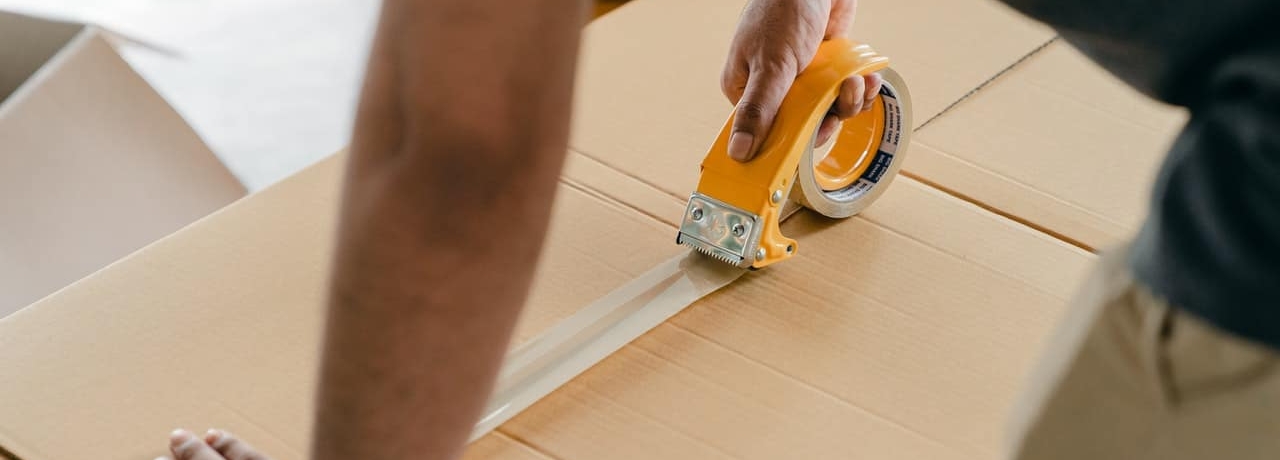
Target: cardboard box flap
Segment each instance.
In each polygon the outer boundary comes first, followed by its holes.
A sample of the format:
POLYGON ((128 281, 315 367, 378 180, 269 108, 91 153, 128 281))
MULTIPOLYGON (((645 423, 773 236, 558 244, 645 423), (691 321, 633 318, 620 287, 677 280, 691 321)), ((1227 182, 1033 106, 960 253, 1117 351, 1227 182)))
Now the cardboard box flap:
MULTIPOLYGON (((22 85, 22 90, 0 105, 0 215, 5 217, 0 229, 0 318, 244 196, 244 188, 186 123, 116 52, 95 28, 83 28, 22 85)), ((31 28, 30 37, 46 36, 50 48, 77 26, 10 15, 0 16, 20 27, 0 29, 3 36, 31 28), (48 25, 53 32, 40 32, 48 25)), ((0 41, 0 51, 23 42, 0 41)))
MULTIPOLYGON (((23 371, 0 374, 0 444, 24 460, 75 458, 153 458, 164 449, 164 434, 177 425, 197 429, 218 425, 244 435, 279 459, 300 458, 307 442, 334 219, 339 191, 341 160, 334 157, 190 226, 0 322, 0 368, 23 371), (84 433, 69 443, 62 433, 84 433)), ((517 344, 681 250, 672 243, 669 227, 604 198, 567 184, 560 188, 546 246, 529 304, 517 330, 517 344), (624 232, 627 244, 617 243, 624 232)))
POLYGON ((918 132, 915 140, 924 147, 912 150, 903 168, 935 184, 1087 248, 1106 248, 1134 235, 1145 214, 1150 184, 1170 144, 1187 117, 1182 110, 1159 104, 1130 89, 1064 42, 1056 42, 1022 63, 918 132))
POLYGON ((76 34, 84 29, 83 25, 72 23, 47 20, 8 12, 0 11, 0 109, 4 106, 5 101, 25 82, 69 43, 76 34))

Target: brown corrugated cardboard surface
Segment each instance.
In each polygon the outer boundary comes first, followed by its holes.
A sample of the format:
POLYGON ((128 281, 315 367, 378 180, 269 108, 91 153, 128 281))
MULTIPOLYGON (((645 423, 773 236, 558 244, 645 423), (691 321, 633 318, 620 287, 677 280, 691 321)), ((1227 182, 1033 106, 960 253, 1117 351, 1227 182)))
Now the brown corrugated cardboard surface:
POLYGON ((751 275, 702 301, 509 422, 500 431, 560 459, 638 458, 991 458, 997 445, 1004 416, 1019 380, 1091 257, 1082 251, 906 179, 901 180, 866 216, 835 224, 805 212, 785 228, 807 245, 793 261, 751 275), (925 212, 933 226, 918 225, 925 212))
MULTIPOLYGON (((614 355, 472 446, 468 459, 828 458, 927 459, 992 457, 1013 391, 1092 256, 1067 244, 907 178, 902 178, 864 215, 837 223, 803 212, 783 227, 804 245, 794 260, 750 275, 705 299, 614 355)), ((0 375, 0 425, 0 444, 27 460, 74 458, 138 458, 159 453, 169 428, 222 426, 239 433, 281 460, 300 458, 306 445, 326 265, 337 187, 339 161, 333 158, 179 232, 0 323, 0 368, 24 370, 0 375)), ((589 27, 572 146, 588 154, 571 153, 532 301, 518 331, 520 341, 675 252, 673 222, 696 177, 697 163, 730 110, 716 88, 716 73, 740 2, 634 1, 589 27)), ((968 60, 939 56, 954 45, 924 25, 882 30, 872 42, 884 52, 911 53, 943 72, 971 76, 966 88, 923 67, 906 77, 926 111, 944 108, 1039 45, 1042 31, 978 0, 935 5, 922 1, 863 1, 863 17, 915 18, 949 30, 1008 27, 1006 36, 988 43, 975 32, 968 60)))
POLYGON ((0 241, 0 318, 243 196, 244 189, 177 113, 128 66, 96 28, 48 21, 0 12, 0 94, 9 96, 0 100, 0 241))
POLYGON ((942 187, 1091 248, 1103 248, 1117 243, 1135 233, 1145 213, 1149 188, 1157 168, 1185 116, 1182 111, 1159 104, 1139 94, 1105 72, 1067 44, 1059 41, 1045 48, 916 133, 917 147, 906 161, 904 169, 942 187))
MULTIPOLYGON (((0 321, 0 368, 24 370, 0 375, 0 444, 26 460, 72 458, 138 458, 161 453, 164 433, 176 426, 224 426, 240 432, 280 458, 298 458, 305 445, 323 305, 324 286, 341 163, 334 157, 250 198, 236 203, 29 308, 0 321), (74 443, 63 439, 65 432, 79 432, 74 443)), ((666 225, 566 185, 559 192, 551 233, 528 309, 517 332, 517 343, 677 252, 666 225), (618 244, 620 234, 627 234, 626 244, 618 244)))
MULTIPOLYGON (((720 91, 719 77, 743 0, 645 0, 632 2, 590 24, 579 73, 572 148, 636 176, 675 195, 686 197, 696 183, 698 171, 682 160, 701 156, 732 108, 720 91)), ((1053 33, 990 0, 861 0, 852 38, 865 41, 889 58, 911 87, 917 126, 1051 39, 1053 33)))

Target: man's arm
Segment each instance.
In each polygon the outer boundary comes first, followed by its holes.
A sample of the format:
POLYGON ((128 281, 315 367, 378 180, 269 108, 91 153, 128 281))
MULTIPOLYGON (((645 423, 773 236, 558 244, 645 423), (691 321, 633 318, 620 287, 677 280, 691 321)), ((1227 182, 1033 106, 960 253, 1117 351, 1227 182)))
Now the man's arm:
POLYGON ((317 459, 452 458, 459 456, 491 388, 526 296, 542 243, 567 142, 573 78, 580 31, 587 10, 581 1, 386 0, 371 56, 351 150, 330 299, 312 455, 317 459))

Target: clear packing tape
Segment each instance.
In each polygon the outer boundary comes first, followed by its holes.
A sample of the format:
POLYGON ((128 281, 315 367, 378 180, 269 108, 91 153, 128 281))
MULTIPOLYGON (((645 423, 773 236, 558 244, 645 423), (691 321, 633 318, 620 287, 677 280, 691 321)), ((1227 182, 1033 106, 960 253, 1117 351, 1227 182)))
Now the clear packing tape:
MULTIPOLYGON (((593 302, 508 354, 489 404, 473 431, 471 440, 478 439, 616 351, 705 296, 728 285, 748 271, 692 251, 665 261, 593 302)), ((900 169, 910 134, 910 97, 902 78, 890 68, 879 70, 885 82, 872 108, 844 122, 832 143, 815 148, 816 128, 808 138, 786 201, 779 211, 782 220, 804 207, 831 218, 845 218, 857 214, 882 194, 900 169)), ((809 110, 805 116, 820 121, 830 103, 809 110)), ((845 76, 836 79, 829 90, 834 95, 845 76)))

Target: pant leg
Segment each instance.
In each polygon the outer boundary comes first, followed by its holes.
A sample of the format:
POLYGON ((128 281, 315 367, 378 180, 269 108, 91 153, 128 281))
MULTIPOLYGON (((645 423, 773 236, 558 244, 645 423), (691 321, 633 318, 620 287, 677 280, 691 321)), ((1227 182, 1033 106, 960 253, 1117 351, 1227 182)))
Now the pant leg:
POLYGON ((1167 337, 1162 345, 1162 355, 1173 418, 1163 446, 1176 454, 1167 458, 1255 460, 1280 458, 1280 359, 1274 349, 1223 332, 1193 316, 1174 310, 1170 315, 1167 337))
POLYGON ((1092 459, 1143 460, 1280 458, 1277 444, 1280 433, 1280 377, 1274 371, 1278 356, 1272 350, 1240 340, 1175 310, 1131 279, 1127 265, 1126 249, 1107 254, 1050 340, 1011 419, 1009 457, 1019 460, 1092 459))

